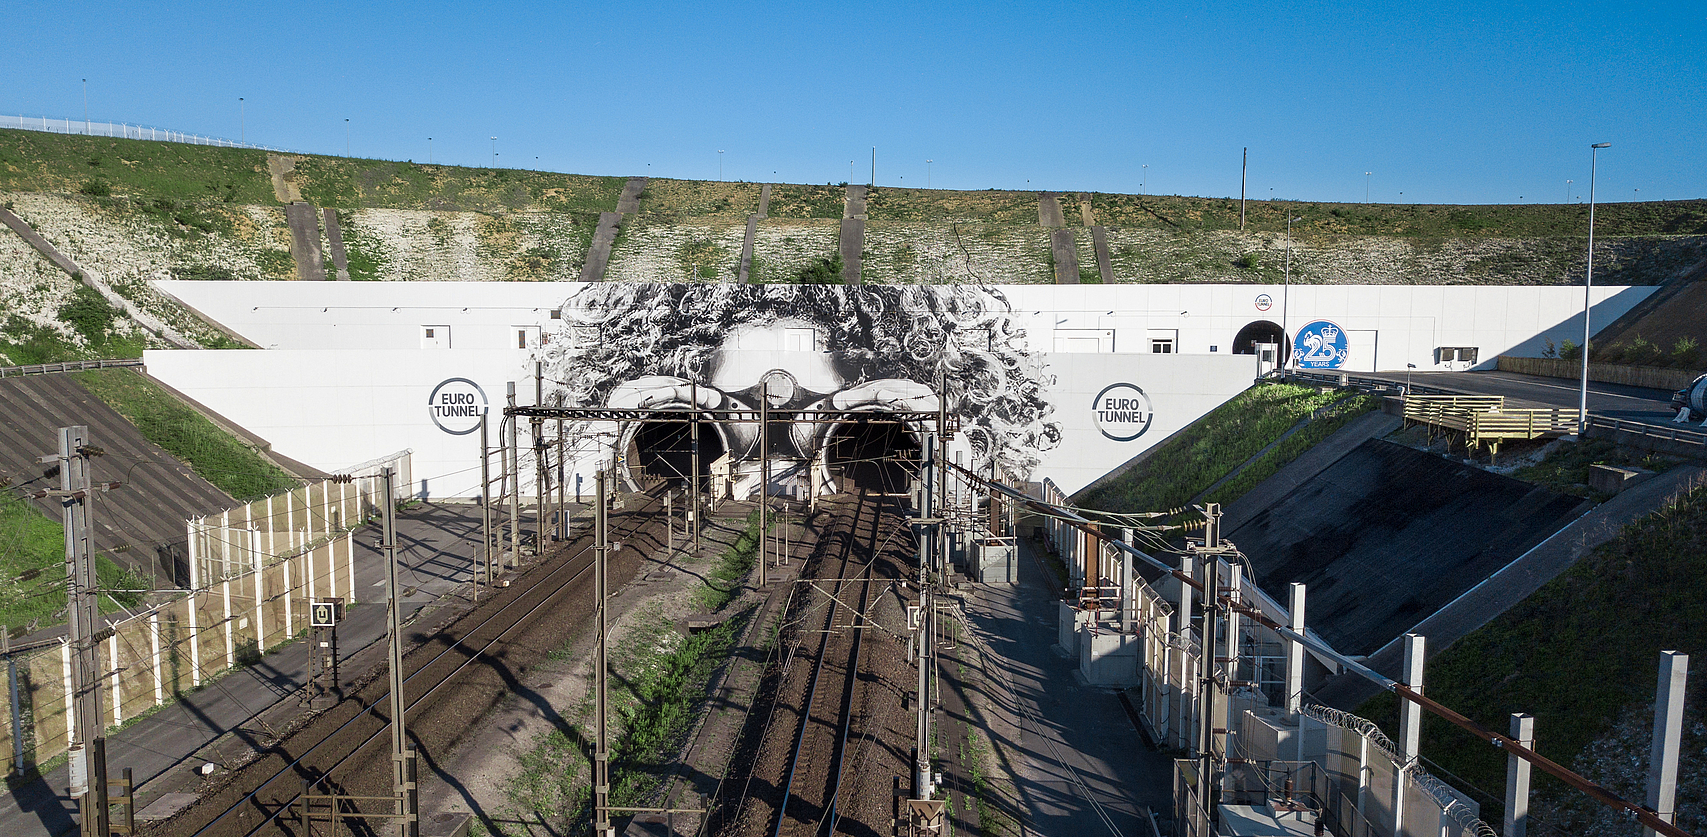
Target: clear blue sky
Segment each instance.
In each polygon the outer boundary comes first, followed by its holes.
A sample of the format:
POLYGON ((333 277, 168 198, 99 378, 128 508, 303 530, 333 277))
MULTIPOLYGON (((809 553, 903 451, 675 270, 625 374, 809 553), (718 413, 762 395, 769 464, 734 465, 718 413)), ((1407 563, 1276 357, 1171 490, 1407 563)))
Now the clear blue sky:
POLYGON ((896 3, 558 3, 530 5, 459 3, 77 3, 13 0, 8 5, 0 112, 81 118, 86 77, 89 116, 236 138, 307 152, 344 154, 346 117, 354 155, 417 160, 451 163, 489 165, 495 134, 500 165, 593 174, 716 178, 721 148, 723 178, 818 183, 868 179, 875 145, 879 184, 915 186, 933 186, 1238 195, 1240 148, 1250 147, 1249 196, 1330 201, 1363 200, 1388 202, 1471 203, 1556 202, 1587 195, 1591 142, 1613 142, 1599 159, 1599 200, 1701 198, 1707 189, 1707 4, 1547 2, 1270 3, 1266 2, 938 4, 896 3))

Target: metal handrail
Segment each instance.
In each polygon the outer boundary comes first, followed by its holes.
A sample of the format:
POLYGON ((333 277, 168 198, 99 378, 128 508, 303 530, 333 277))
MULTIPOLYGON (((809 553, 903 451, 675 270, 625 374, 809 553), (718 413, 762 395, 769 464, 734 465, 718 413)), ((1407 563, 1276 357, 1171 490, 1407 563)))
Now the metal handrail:
POLYGON ((65 372, 112 368, 134 368, 144 366, 143 361, 139 359, 93 359, 42 364, 0 367, 0 378, 61 373, 65 372))

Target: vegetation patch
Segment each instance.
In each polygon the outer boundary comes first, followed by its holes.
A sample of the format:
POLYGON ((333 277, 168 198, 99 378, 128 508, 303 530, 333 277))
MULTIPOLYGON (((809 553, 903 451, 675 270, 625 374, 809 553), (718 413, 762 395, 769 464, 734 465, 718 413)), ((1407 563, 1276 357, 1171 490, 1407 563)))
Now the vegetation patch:
POLYGON ((1550 443, 1551 450, 1537 463, 1516 469, 1510 476, 1562 493, 1602 500, 1606 496, 1598 496, 1588 485, 1589 471, 1593 465, 1632 466, 1663 472, 1677 460, 1655 454, 1636 455, 1605 439, 1588 439, 1575 444, 1563 443, 1550 443))
POLYGON ((1355 395, 1328 406, 1322 413, 1311 418, 1308 424, 1283 439, 1272 448, 1209 494, 1205 501, 1226 504, 1231 503, 1355 419, 1380 407, 1380 397, 1368 395, 1355 395))
POLYGON ((240 501, 249 501, 300 486, 299 481, 262 457, 255 449, 223 431, 178 399, 130 369, 106 369, 74 373, 85 388, 132 423, 142 435, 191 467, 198 475, 240 501))
POLYGON ((1322 392, 1310 387, 1264 382, 1237 395, 1155 449, 1143 462, 1113 481, 1083 493, 1077 501, 1086 507, 1117 512, 1161 511, 1180 507, 1270 444, 1304 418, 1344 396, 1336 391, 1322 392))
MULTIPOLYGON (((1629 734, 1630 758, 1608 759, 1595 755, 1623 716, 1651 717, 1659 651, 1675 650, 1707 660, 1707 601, 1699 593, 1707 587, 1707 487, 1697 486, 1640 520, 1511 609, 1430 659, 1425 683, 1429 695, 1492 730, 1506 732, 1510 713, 1523 712, 1534 715, 1539 753, 1602 782, 1627 799, 1643 799, 1649 739, 1629 734)), ((1505 753, 1433 716, 1425 715, 1421 750, 1482 802, 1482 819, 1498 823, 1507 759, 1505 753)), ((1600 816, 1598 803, 1537 771, 1534 815, 1551 827, 1544 833, 1610 833, 1591 819, 1600 816)), ((1690 677, 1684 753, 1702 753, 1707 744, 1700 708, 1707 699, 1707 677, 1690 677)), ((1700 794, 1681 789, 1679 826, 1696 834, 1707 827, 1700 794)), ((1396 698, 1384 693, 1356 710, 1390 730, 1396 722, 1396 698)), ((1685 769, 1685 785, 1695 781, 1698 792, 1707 775, 1685 769)))
MULTIPOLYGON (((644 805, 672 768, 701 711, 713 673, 727 658, 751 613, 730 618, 716 628, 683 639, 661 615, 647 614, 614 652, 610 698, 616 735, 611 747, 612 804, 631 806, 644 805)), ((554 730, 520 757, 522 771, 509 792, 511 803, 527 813, 526 821, 566 828, 566 833, 589 834, 593 815, 589 782, 595 740, 590 697, 581 708, 582 725, 554 730)))
MULTIPOLYGON (((47 517, 27 501, 8 491, 0 493, 0 626, 25 629, 63 622, 66 607, 64 530, 61 524, 47 517)), ((116 609, 118 603, 130 608, 139 603, 145 594, 132 591, 150 589, 149 582, 129 570, 120 567, 103 555, 97 555, 97 576, 102 587, 119 591, 103 597, 103 610, 116 609)))
POLYGON ((703 586, 695 592, 693 599, 695 605, 707 611, 718 611, 735 598, 741 581, 752 569, 759 541, 759 511, 755 510, 746 517, 745 527, 734 543, 724 551, 707 574, 703 586))

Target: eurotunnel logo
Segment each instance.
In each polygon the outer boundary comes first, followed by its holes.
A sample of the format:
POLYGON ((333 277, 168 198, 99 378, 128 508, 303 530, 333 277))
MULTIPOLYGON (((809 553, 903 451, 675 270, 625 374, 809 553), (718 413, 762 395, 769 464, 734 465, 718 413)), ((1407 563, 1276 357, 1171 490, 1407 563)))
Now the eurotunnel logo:
POLYGON ((429 412, 434 423, 444 432, 455 435, 466 435, 478 429, 481 418, 487 411, 487 399, 482 389, 474 382, 465 378, 450 378, 435 386, 428 400, 429 412))
POLYGON ((1349 345, 1343 329, 1331 321, 1316 320, 1299 329, 1294 348, 1295 365, 1304 369, 1340 369, 1349 355, 1349 345))
POLYGON ((1272 297, 1266 293, 1261 293, 1255 299, 1255 306, 1258 311, 1267 312, 1272 306, 1272 297))
POLYGON ((1110 440, 1125 442, 1137 439, 1147 431, 1153 417, 1152 405, 1148 397, 1140 387, 1127 383, 1118 383, 1109 386, 1096 395, 1093 401, 1093 419, 1099 431, 1110 440))

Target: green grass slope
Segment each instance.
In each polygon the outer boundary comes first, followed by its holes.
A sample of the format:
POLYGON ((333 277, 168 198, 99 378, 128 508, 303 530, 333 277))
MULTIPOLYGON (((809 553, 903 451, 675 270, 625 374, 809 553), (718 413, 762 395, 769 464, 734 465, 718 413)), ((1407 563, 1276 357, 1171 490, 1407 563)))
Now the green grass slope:
POLYGON ((261 456, 254 448, 220 429, 193 409, 131 369, 107 369, 75 373, 80 384, 136 426, 143 436, 189 465, 196 474, 242 502, 286 491, 299 485, 299 481, 261 456))
POLYGON ((1215 491, 1210 500, 1225 503, 1235 499, 1353 418, 1375 407, 1375 400, 1369 397, 1280 383, 1260 383, 1229 400, 1165 442, 1137 466, 1113 480, 1080 493, 1077 504, 1090 508, 1119 512, 1162 511, 1179 507, 1229 474, 1318 410, 1333 407, 1215 491))

